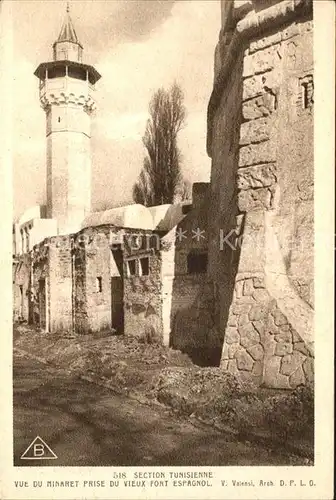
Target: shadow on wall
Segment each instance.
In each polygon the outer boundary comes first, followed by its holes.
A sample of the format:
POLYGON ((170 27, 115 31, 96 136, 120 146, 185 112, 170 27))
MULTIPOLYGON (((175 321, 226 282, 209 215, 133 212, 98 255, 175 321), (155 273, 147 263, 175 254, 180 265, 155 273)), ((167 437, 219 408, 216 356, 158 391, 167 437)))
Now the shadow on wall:
POLYGON ((208 294, 202 293, 202 283, 199 281, 204 277, 187 277, 178 277, 174 279, 173 288, 172 311, 177 311, 172 314, 171 323, 172 327, 171 340, 171 346, 180 350, 188 355, 195 364, 202 366, 215 366, 219 365, 221 347, 212 345, 208 335, 215 327, 212 291, 211 283, 208 284, 208 294), (184 304, 182 305, 179 299, 182 287, 186 285, 186 280, 189 289, 194 288, 190 293, 196 296, 190 305, 184 304), (176 301, 178 301, 178 310, 177 307, 176 301))
POLYGON ((186 238, 179 242, 175 242, 173 260, 170 318, 171 333, 170 338, 170 346, 188 354, 194 363, 201 366, 220 366, 225 330, 227 325, 230 307, 233 299, 234 287, 240 256, 240 236, 244 230, 244 215, 239 213, 237 199, 236 176, 238 161, 240 114, 240 107, 235 112, 235 126, 229 138, 230 152, 224 158, 221 151, 216 161, 222 172, 228 161, 232 171, 223 181, 222 189, 218 190, 218 186, 210 186, 203 201, 177 226, 176 234, 193 234, 193 237, 186 238), (204 238, 195 238, 195 227, 204 230, 204 238), (229 235, 228 241, 225 240, 225 235, 229 235), (217 202, 223 205, 218 207, 217 202))
POLYGON ((180 350, 188 355, 194 363, 200 366, 220 366, 225 329, 234 288, 234 282, 239 260, 239 251, 233 251, 228 247, 223 250, 223 259, 230 264, 224 282, 218 283, 211 278, 208 267, 208 249, 206 243, 196 246, 193 240, 192 244, 186 242, 182 245, 175 244, 174 259, 174 265, 171 295, 170 322, 170 347, 180 350), (225 324, 222 323, 225 317, 225 324), (222 310, 223 307, 228 310, 222 310))
POLYGON ((234 287, 240 256, 240 236, 243 232, 245 207, 238 204, 237 175, 239 163, 239 151, 242 144, 241 131, 242 122, 246 120, 242 109, 243 95, 244 45, 239 45, 233 54, 227 54, 227 43, 232 33, 227 37, 221 35, 218 45, 218 57, 213 91, 210 98, 208 109, 207 151, 211 159, 211 181, 208 195, 205 226, 208 234, 207 247, 209 264, 206 275, 202 279, 197 307, 199 312, 198 320, 199 330, 194 340, 201 358, 210 365, 219 365, 221 360, 225 329, 228 323, 229 311, 233 299, 234 287), (209 321, 205 321, 205 316, 209 317, 209 321))

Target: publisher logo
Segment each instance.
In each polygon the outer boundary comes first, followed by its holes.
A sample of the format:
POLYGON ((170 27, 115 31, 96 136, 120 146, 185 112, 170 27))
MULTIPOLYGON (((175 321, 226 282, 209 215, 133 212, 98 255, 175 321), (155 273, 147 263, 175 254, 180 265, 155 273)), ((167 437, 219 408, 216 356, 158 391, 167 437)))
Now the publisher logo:
POLYGON ((20 458, 27 460, 44 460, 55 459, 59 458, 56 455, 44 440, 38 436, 37 436, 23 453, 20 458))

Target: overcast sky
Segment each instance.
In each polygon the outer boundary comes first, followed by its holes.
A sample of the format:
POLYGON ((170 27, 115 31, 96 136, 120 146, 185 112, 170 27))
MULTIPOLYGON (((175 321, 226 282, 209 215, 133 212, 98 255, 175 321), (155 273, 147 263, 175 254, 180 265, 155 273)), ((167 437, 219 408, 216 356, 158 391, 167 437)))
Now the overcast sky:
MULTIPOLYGON (((139 1, 103 0, 71 0, 70 7, 71 16, 79 39, 84 47, 83 61, 94 65, 102 75, 102 79, 98 82, 96 96, 98 108, 92 123, 92 206, 93 210, 130 202, 132 186, 142 167, 144 152, 141 139, 146 125, 148 105, 152 93, 160 86, 168 87, 175 80, 182 86, 188 115, 186 126, 180 137, 180 145, 183 155, 183 173, 191 182, 209 180, 210 170, 210 161, 205 152, 206 128, 206 110, 213 83, 213 58, 220 27, 220 0, 191 1, 149 0, 139 1)), ((18 216, 23 210, 35 204, 45 202, 45 117, 38 98, 38 81, 33 73, 38 64, 52 59, 52 44, 58 36, 64 16, 66 3, 62 0, 15 0, 13 4, 14 26, 14 65, 15 71, 14 94, 14 137, 14 215, 18 216)))

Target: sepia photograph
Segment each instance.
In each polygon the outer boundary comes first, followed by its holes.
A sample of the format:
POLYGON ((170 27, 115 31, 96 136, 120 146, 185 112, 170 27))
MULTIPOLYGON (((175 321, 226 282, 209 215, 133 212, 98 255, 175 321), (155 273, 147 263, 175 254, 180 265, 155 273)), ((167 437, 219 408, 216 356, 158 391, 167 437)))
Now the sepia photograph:
POLYGON ((181 498, 193 498, 219 486, 218 498, 229 498, 226 487, 243 487, 240 498, 256 498, 253 488, 264 488, 261 498, 272 498, 272 487, 292 487, 293 495, 313 499, 316 482, 310 474, 316 464, 315 317, 316 228, 314 151, 315 3, 311 0, 11 0, 12 32, 12 178, 13 194, 12 233, 12 315, 13 321, 12 368, 13 447, 12 466, 18 471, 36 470, 33 482, 14 481, 18 495, 47 492, 72 498, 128 495, 167 498, 170 487, 181 498), (294 466, 292 480, 248 477, 243 471, 251 467, 294 466), (75 467, 93 471, 74 480, 74 475, 55 478, 51 471, 75 467), (215 467, 234 467, 240 474, 214 476, 215 467), (91 468, 107 467, 109 481, 105 482, 91 468), (294 476, 304 466, 308 476, 294 476))
POLYGON ((14 47, 19 60, 14 79, 18 95, 14 118, 19 137, 14 159, 13 291, 14 349, 14 463, 19 466, 62 465, 106 466, 119 465, 312 465, 314 456, 314 376, 313 133, 314 87, 312 2, 223 2, 18 2, 14 9, 14 47), (21 22, 29 14, 30 24, 21 22))

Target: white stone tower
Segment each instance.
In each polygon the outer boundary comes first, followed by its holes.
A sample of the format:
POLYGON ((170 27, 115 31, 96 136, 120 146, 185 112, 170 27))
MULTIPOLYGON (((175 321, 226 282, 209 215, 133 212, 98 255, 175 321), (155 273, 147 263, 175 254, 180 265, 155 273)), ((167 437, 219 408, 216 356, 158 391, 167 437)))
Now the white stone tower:
POLYGON ((47 162, 47 217, 57 219, 59 235, 78 231, 81 222, 91 209, 91 153, 90 149, 91 127, 91 114, 95 107, 93 96, 95 89, 95 84, 100 78, 100 74, 91 66, 82 63, 82 57, 83 47, 79 42, 70 17, 68 3, 66 15, 58 38, 53 45, 53 61, 40 64, 34 73, 40 80, 39 94, 41 104, 46 114, 47 162))

